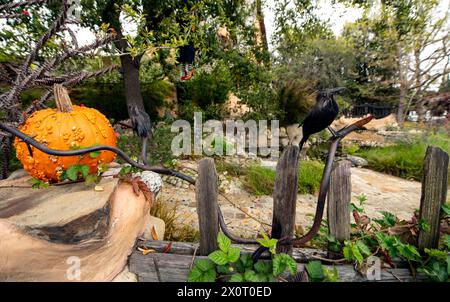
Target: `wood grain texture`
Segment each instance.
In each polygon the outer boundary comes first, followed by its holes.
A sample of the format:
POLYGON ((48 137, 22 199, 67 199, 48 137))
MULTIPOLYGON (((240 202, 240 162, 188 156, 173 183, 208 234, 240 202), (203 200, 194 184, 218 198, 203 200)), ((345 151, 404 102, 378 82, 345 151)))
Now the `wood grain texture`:
POLYGON ((36 237, 28 232, 29 228, 25 229, 6 219, 0 219, 0 281, 110 281, 122 271, 127 263, 128 257, 132 252, 137 238, 143 234, 149 214, 151 201, 147 201, 142 193, 139 197, 135 194, 131 185, 127 183, 122 183, 117 186, 109 200, 109 210, 108 222, 105 235, 100 238, 91 238, 72 244, 56 243, 36 237))
MULTIPOLYGON (((185 282, 189 273, 191 264, 194 258, 190 255, 181 255, 154 253, 144 255, 135 251, 130 258, 130 271, 134 273, 138 276, 138 281, 143 282, 185 282)), ((424 277, 419 274, 415 280, 409 270, 404 268, 398 268, 396 269, 382 269, 380 276, 380 280, 372 280, 376 282, 389 282, 412 281, 424 281, 424 277)), ((336 265, 340 282, 368 282, 367 277, 354 269, 352 265, 336 265)), ((297 266, 299 272, 305 270, 305 264, 299 263, 297 266)), ((194 259, 205 259, 206 257, 202 256, 198 256, 194 259)), ((329 265, 324 265, 325 268, 334 269, 329 265)))
POLYGON ((424 220, 429 226, 429 232, 421 231, 419 234, 418 243, 419 249, 430 248, 438 248, 439 235, 440 219, 441 206, 446 202, 446 198, 448 185, 448 175, 449 155, 441 149, 437 147, 428 147, 425 158, 423 169, 422 190, 420 210, 420 218, 424 220))
POLYGON ((349 209, 351 198, 351 163, 348 161, 340 161, 335 163, 331 174, 329 191, 328 194, 328 203, 327 210, 329 233, 341 242, 350 239, 350 233, 351 229, 350 222, 350 207, 349 209))
MULTIPOLYGON (((276 172, 276 176, 273 195, 273 209, 272 232, 272 238, 292 238, 294 234, 296 207, 298 184, 299 162, 299 146, 289 145, 284 150, 277 164, 276 172)), ((277 252, 292 253, 292 245, 285 245, 277 247, 277 252)))
POLYGON ((199 221, 200 239, 200 246, 199 251, 201 255, 207 255, 217 249, 218 249, 217 238, 219 229, 218 204, 218 176, 215 167, 214 160, 210 158, 204 158, 198 162, 198 177, 196 183, 196 194, 197 212, 199 221))

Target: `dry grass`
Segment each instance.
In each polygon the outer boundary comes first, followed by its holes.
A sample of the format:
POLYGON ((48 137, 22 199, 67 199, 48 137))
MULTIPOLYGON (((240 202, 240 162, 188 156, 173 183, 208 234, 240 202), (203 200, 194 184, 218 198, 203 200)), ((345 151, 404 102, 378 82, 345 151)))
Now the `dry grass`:
POLYGON ((199 231, 193 227, 189 225, 184 225, 179 222, 177 211, 178 205, 171 205, 160 198, 153 204, 150 214, 161 219, 165 222, 166 229, 165 231, 164 240, 170 241, 191 242, 199 242, 199 231))

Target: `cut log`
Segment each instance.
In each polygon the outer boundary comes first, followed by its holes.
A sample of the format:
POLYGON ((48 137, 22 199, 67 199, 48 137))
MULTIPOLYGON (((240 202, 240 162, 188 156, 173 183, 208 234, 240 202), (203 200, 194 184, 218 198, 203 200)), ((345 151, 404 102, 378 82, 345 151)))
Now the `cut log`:
MULTIPOLYGON (((103 179, 100 185, 105 190, 100 193, 82 184, 56 186, 46 189, 30 191, 26 188, 16 189, 14 193, 9 195, 6 182, 1 183, 0 196, 9 197, 0 201, 0 281, 111 281, 124 270, 137 238, 143 234, 150 219, 151 200, 147 201, 143 193, 136 195, 129 183, 110 179, 103 179)), ((22 179, 22 185, 27 183, 22 179)))

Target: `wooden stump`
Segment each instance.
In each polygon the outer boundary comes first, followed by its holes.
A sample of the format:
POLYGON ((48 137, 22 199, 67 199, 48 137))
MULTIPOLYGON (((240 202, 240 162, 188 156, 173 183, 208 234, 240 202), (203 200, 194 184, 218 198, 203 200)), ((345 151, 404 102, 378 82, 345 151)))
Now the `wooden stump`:
POLYGON ((100 185, 104 191, 98 192, 82 183, 60 186, 52 186, 47 189, 31 189, 27 178, 0 182, 0 281, 111 281, 124 270, 137 238, 143 234, 149 221, 151 200, 147 200, 142 192, 137 196, 130 184, 113 178, 103 179, 100 185))
MULTIPOLYGON (((283 152, 278 162, 276 170, 276 178, 274 187, 273 202, 272 238, 292 238, 294 234, 296 206, 298 186, 299 160, 299 147, 294 145, 289 145, 283 152)), ((284 245, 276 248, 279 253, 292 253, 292 245, 284 245)))
POLYGON ((437 248, 439 239, 440 215, 442 205, 446 202, 446 198, 448 185, 448 175, 449 155, 441 149, 437 147, 428 147, 424 161, 422 185, 422 192, 420 210, 420 218, 429 225, 429 232, 420 231, 418 241, 418 245, 420 249, 429 248, 437 248))
POLYGON ((328 195, 328 201, 327 214, 328 218, 329 234, 335 237, 340 242, 350 239, 350 233, 351 229, 350 222, 350 209, 349 209, 351 198, 351 163, 348 161, 339 161, 334 165, 330 180, 330 185, 328 195))
POLYGON ((197 212, 199 221, 200 239, 199 251, 200 255, 206 255, 218 249, 217 237, 219 229, 218 206, 218 176, 215 167, 214 160, 210 158, 206 158, 199 161, 198 168, 198 178, 196 182, 196 192, 197 212))

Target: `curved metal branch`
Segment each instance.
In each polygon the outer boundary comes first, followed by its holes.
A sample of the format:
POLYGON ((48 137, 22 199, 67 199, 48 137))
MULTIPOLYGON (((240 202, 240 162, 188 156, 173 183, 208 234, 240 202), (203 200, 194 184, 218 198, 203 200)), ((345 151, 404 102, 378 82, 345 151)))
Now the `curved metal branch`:
POLYGON ((57 156, 76 156, 81 155, 92 152, 99 151, 110 151, 115 153, 121 157, 125 161, 132 166, 140 169, 154 172, 160 174, 172 176, 179 178, 186 181, 191 184, 195 184, 195 180, 191 177, 187 175, 180 172, 162 167, 156 166, 149 166, 141 164, 133 160, 121 150, 119 148, 106 145, 102 145, 76 150, 66 150, 66 151, 51 149, 18 130, 3 123, 0 123, 0 129, 5 131, 19 138, 25 143, 31 145, 41 151, 47 154, 57 156))
POLYGON ((294 239, 292 238, 284 238, 279 240, 278 245, 292 245, 296 246, 301 245, 311 240, 318 232, 322 222, 326 199, 328 191, 333 163, 338 145, 343 138, 352 132, 371 121, 375 117, 369 116, 339 130, 336 134, 338 134, 332 138, 328 156, 326 162, 320 187, 319 192, 316 213, 314 218, 313 225, 307 234, 299 238, 294 239))

